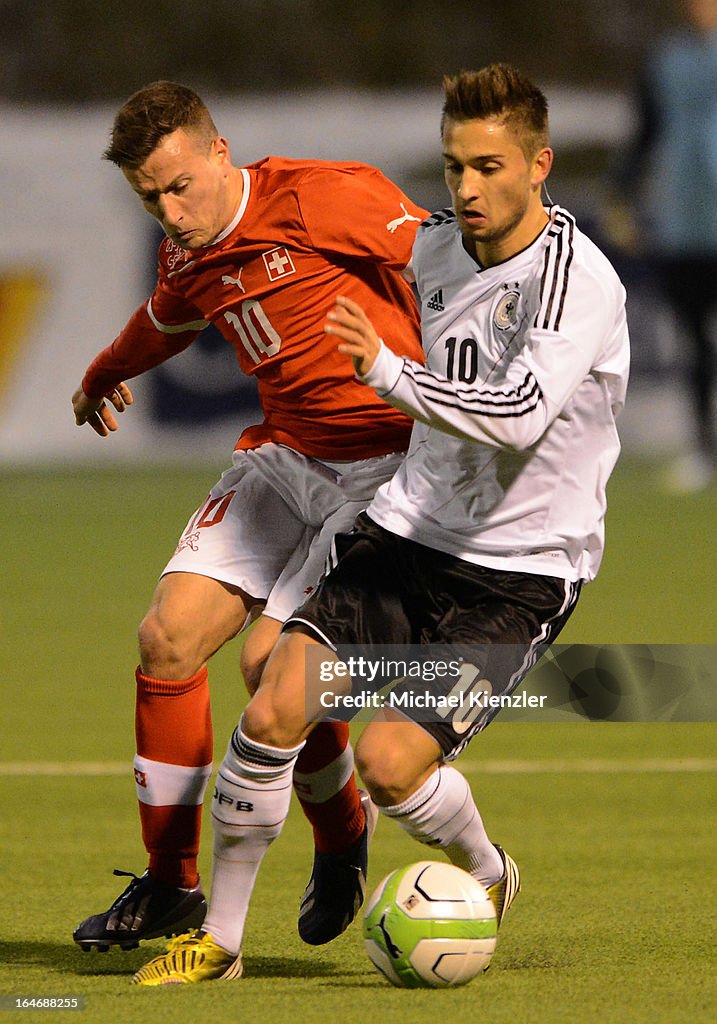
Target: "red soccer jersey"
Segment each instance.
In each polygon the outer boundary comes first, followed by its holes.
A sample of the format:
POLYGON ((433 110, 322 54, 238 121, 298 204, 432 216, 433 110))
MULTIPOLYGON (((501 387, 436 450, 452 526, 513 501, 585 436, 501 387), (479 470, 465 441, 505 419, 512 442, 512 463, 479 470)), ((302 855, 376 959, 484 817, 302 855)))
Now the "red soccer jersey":
POLYGON ((419 318, 411 287, 401 274, 409 262, 417 225, 428 215, 374 168, 359 164, 299 161, 270 157, 241 169, 244 187, 241 205, 231 224, 211 245, 199 250, 184 250, 168 238, 159 245, 159 280, 150 301, 136 312, 117 339, 93 361, 82 383, 86 395, 99 398, 122 380, 140 374, 187 347, 211 321, 235 349, 242 371, 256 377, 265 420, 244 430, 236 448, 252 448, 268 441, 283 443, 309 456, 335 460, 358 459, 406 448, 412 421, 385 403, 355 377, 350 359, 337 351, 337 338, 326 335, 322 327, 337 295, 347 295, 363 307, 379 333, 396 352, 422 361, 419 318))

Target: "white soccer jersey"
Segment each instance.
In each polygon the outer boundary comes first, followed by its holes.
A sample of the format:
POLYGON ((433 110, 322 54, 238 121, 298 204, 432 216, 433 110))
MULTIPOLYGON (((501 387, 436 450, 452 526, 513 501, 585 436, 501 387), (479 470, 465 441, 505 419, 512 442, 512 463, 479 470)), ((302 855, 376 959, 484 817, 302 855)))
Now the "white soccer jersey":
POLYGON ((426 368, 383 347, 365 380, 388 402, 416 418, 406 459, 391 481, 380 488, 367 513, 387 530, 466 560, 494 568, 550 575, 575 580, 595 577, 604 547, 605 485, 620 451, 615 419, 624 402, 629 362, 624 288, 608 260, 577 227, 571 214, 552 206, 548 227, 529 247, 499 265, 482 269, 466 252, 453 210, 437 212, 418 229, 412 264, 421 301, 426 368))

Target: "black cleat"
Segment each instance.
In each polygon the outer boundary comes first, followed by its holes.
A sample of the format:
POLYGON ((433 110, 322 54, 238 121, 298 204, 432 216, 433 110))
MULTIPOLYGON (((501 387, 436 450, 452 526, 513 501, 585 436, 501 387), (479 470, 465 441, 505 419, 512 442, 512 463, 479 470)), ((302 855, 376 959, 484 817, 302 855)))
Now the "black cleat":
POLYGON ((366 817, 366 824, 363 834, 356 844, 345 852, 331 854, 315 852, 311 878, 301 900, 298 923, 299 936, 309 945, 321 945, 331 941, 343 932, 354 919, 364 900, 365 895, 368 861, 368 844, 373 834, 378 816, 378 810, 364 791, 360 791, 366 817))
POLYGON ((112 945, 127 950, 136 948, 140 941, 178 934, 201 926, 207 911, 207 904, 200 885, 191 889, 179 888, 153 879, 147 870, 140 878, 132 873, 114 869, 114 875, 130 876, 132 881, 106 912, 86 918, 74 931, 73 939, 85 952, 94 948, 105 953, 112 945))

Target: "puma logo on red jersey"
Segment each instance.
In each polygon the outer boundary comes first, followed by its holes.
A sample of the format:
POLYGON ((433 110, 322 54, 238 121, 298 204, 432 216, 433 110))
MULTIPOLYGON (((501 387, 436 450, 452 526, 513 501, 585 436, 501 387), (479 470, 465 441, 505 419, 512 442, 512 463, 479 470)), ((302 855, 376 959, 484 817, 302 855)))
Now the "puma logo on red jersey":
POLYGON ((237 278, 234 278, 229 275, 222 275, 221 282, 225 285, 236 285, 243 293, 247 292, 241 281, 241 277, 243 268, 240 268, 237 272, 237 278))
POLYGON ((410 221, 421 223, 421 218, 410 215, 406 209, 402 201, 399 205, 404 212, 404 216, 391 221, 386 226, 389 233, 393 233, 403 224, 410 221))

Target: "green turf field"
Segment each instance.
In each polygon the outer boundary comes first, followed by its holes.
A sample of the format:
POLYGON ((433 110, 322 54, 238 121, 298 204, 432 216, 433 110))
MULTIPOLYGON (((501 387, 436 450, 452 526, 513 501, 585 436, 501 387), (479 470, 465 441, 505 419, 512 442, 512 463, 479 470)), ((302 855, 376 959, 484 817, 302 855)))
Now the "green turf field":
MULTIPOLYGON (((421 1024, 449 1018, 504 1024, 707 1023, 717 1019, 714 973, 714 823, 717 806, 715 726, 695 723, 495 724, 460 758, 492 835, 506 846, 523 869, 523 891, 506 919, 491 971, 465 989, 418 992, 393 990, 369 967, 356 925, 332 945, 316 950, 303 946, 295 932, 296 907, 308 875, 311 851, 307 828, 296 810, 265 860, 247 928, 245 979, 185 989, 135 990, 128 977, 152 950, 83 955, 68 941, 76 921, 108 904, 120 889, 111 868, 144 869, 131 780, 116 773, 131 758, 136 625, 183 522, 218 474, 215 465, 203 471, 109 471, 13 472, 0 477, 3 667, 3 722, 0 773, 3 914, 0 996, 78 996, 86 1003, 75 1019, 90 1022, 292 1020, 363 1022, 379 1015, 392 1024, 421 1024)), ((654 467, 624 462, 611 485, 607 556, 600 579, 587 590, 562 640, 577 643, 714 643, 717 606, 712 550, 717 514, 714 491, 686 499, 666 498, 654 484, 654 467)), ((243 704, 236 643, 219 654, 212 671, 218 757, 243 704)), ((370 886, 396 866, 425 857, 427 851, 381 821, 372 853, 370 886)), ((208 879, 210 828, 206 828, 203 866, 208 879)), ((19 1019, 54 1019, 53 1014, 22 1011, 19 1019)))

